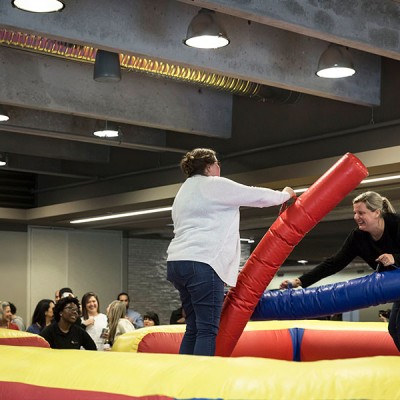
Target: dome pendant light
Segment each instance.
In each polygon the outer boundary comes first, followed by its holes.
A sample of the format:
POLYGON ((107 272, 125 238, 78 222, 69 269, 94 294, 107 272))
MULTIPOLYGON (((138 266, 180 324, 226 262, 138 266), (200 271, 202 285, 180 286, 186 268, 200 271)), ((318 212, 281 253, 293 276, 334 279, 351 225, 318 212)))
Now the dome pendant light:
POLYGON ((183 41, 186 46, 203 49, 215 49, 227 46, 230 42, 224 29, 216 22, 214 11, 206 9, 201 9, 198 13, 192 20, 188 28, 186 39, 183 41))
POLYGON ((6 166, 8 163, 8 154, 6 153, 0 153, 0 167, 6 166))
POLYGON ((7 113, 4 109, 3 106, 0 105, 0 122, 5 122, 9 120, 9 117, 7 113))
POLYGON ((62 1, 58 0, 12 0, 12 5, 20 10, 37 13, 48 13, 60 11, 66 6, 62 1))
POLYGON ((318 69, 316 75, 323 78, 339 78, 348 77, 354 75, 356 71, 350 54, 347 48, 334 44, 330 44, 329 46, 321 56, 318 65, 318 69))
POLYGON ((100 129, 92 133, 96 136, 102 138, 114 138, 119 136, 119 130, 117 126, 114 122, 107 121, 106 120, 104 129, 100 129))

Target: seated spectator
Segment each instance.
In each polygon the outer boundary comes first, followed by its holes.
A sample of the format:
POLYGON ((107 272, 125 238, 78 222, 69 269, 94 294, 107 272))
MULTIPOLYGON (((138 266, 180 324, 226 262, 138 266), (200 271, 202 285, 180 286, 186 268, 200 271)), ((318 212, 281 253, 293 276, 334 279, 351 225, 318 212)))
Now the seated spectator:
POLYGON ((67 287, 63 287, 65 288, 61 288, 58 292, 59 296, 59 299, 67 297, 76 297, 73 293, 72 289, 67 287))
POLYGON ((94 292, 88 292, 83 295, 82 300, 82 318, 81 322, 84 327, 86 331, 91 337, 96 344, 98 350, 104 350, 105 339, 104 334, 108 324, 107 318, 106 314, 100 313, 100 307, 98 297, 94 292))
POLYGON ((156 325, 160 325, 160 323, 159 318, 157 313, 150 311, 148 312, 146 312, 143 317, 144 323, 144 327, 154 326, 156 325))
POLYGON ((132 309, 129 308, 130 303, 130 299, 128 293, 124 292, 122 292, 117 296, 117 300, 124 302, 124 303, 126 307, 126 316, 129 321, 133 324, 136 329, 142 328, 144 326, 143 319, 143 318, 140 313, 137 312, 132 309))
POLYGON ((15 324, 11 322, 12 315, 10 306, 8 302, 0 302, 0 328, 16 330, 19 330, 18 326, 15 324))
POLYGON ((78 349, 83 348, 87 350, 97 350, 96 345, 92 339, 86 331, 76 324, 80 311, 78 298, 73 297, 64 297, 66 298, 61 298, 54 308, 54 316, 55 322, 43 329, 40 334, 49 344, 52 349, 78 349))
MULTIPOLYGON (((58 291, 59 295, 59 299, 67 297, 73 298, 77 298, 77 296, 73 293, 72 289, 68 287, 63 287, 65 288, 62 288, 58 291)), ((86 328, 82 325, 81 317, 82 313, 81 307, 80 310, 79 317, 76 321, 76 325, 81 326, 82 328, 86 328)))
POLYGON ((170 324, 185 324, 186 322, 185 318, 186 316, 184 311, 182 307, 172 311, 170 318, 170 324))
POLYGON ((13 303, 9 302, 11 313, 12 313, 11 322, 18 326, 19 330, 21 331, 25 331, 26 329, 25 323, 24 322, 22 318, 15 313, 17 313, 17 309, 15 305, 13 303))
POLYGON ((124 302, 118 300, 114 300, 107 308, 108 324, 109 331, 108 334, 108 343, 112 346, 117 337, 122 334, 136 330, 131 322, 126 318, 126 307, 124 302))
POLYGON ((47 326, 50 325, 53 320, 54 316, 54 308, 55 304, 52 300, 48 299, 43 299, 38 302, 35 308, 32 318, 32 324, 27 328, 27 332, 38 334, 47 326))

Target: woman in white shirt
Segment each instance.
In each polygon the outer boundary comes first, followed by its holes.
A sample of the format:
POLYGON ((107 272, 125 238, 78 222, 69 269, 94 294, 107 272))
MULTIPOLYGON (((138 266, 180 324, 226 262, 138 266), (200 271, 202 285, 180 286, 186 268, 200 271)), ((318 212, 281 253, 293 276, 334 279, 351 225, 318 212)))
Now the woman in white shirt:
POLYGON ((172 282, 179 293, 186 316, 186 331, 180 347, 180 354, 215 355, 215 342, 218 329, 224 294, 224 282, 231 286, 235 286, 240 262, 239 206, 262 207, 280 205, 295 195, 293 190, 287 187, 280 191, 263 188, 246 186, 220 176, 220 166, 214 150, 198 148, 186 153, 181 162, 181 168, 187 178, 176 195, 172 210, 172 217, 174 225, 174 236, 168 248, 167 269, 167 279, 172 282))
POLYGON ((105 339, 103 334, 103 330, 106 329, 108 324, 106 315, 100 312, 100 307, 98 297, 94 292, 88 292, 83 295, 81 304, 82 306, 82 325, 84 325, 86 331, 91 337, 95 343, 98 350, 104 350, 104 345, 105 339))

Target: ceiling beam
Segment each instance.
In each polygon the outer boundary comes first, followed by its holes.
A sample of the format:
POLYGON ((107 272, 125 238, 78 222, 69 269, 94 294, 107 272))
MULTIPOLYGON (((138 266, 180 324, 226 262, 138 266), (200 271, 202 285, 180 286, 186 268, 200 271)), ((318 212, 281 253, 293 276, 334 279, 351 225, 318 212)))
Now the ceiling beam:
MULTIPOLYGON (((341 156, 329 157, 273 167, 247 173, 232 174, 229 178, 244 184, 256 186, 264 186, 278 189, 287 185, 295 187, 311 185, 324 173, 339 160, 341 156), (261 177, 269 177, 266 181, 261 177)), ((371 173, 380 174, 391 173, 397 170, 398 172, 400 146, 392 146, 384 148, 354 153, 367 168, 371 173), (392 166, 396 167, 393 170, 392 166)))
POLYGON ((357 104, 372 105, 380 105, 380 58, 370 54, 351 51, 358 72, 351 79, 341 80, 327 80, 316 77, 315 72, 319 57, 326 48, 328 43, 317 39, 254 22, 248 23, 249 18, 244 19, 225 14, 219 16, 231 39, 231 45, 217 51, 201 51, 183 46, 182 41, 186 34, 187 27, 197 10, 193 7, 176 1, 154 0, 120 0, 117 8, 107 0, 70 0, 67 6, 62 12, 48 15, 29 15, 12 8, 3 1, 0 5, 0 26, 13 30, 29 32, 64 41, 122 53, 143 56, 169 63, 173 63, 244 80, 357 104), (118 21, 118 24, 109 24, 110 20, 118 21))
POLYGON ((230 15, 323 40, 339 44, 363 51, 393 59, 400 60, 399 46, 400 42, 400 4, 392 0, 314 1, 307 0, 293 1, 271 0, 257 0, 242 2, 227 0, 177 0, 198 7, 211 9, 221 13, 230 15))
POLYGON ((118 124, 121 134, 118 138, 108 139, 99 138, 93 135, 94 131, 105 126, 105 122, 97 120, 70 115, 8 106, 7 111, 10 117, 10 122, 0 124, 0 131, 18 133, 39 137, 48 138, 57 144, 56 152, 48 152, 46 146, 41 146, 41 142, 37 140, 37 147, 41 148, 44 157, 58 157, 65 159, 100 162, 108 162, 109 151, 108 147, 126 148, 159 152, 184 152, 184 150, 166 146, 166 130, 130 125, 118 124), (71 141, 89 144, 71 144, 71 141), (66 141, 70 141, 69 145, 63 145, 66 141), (82 151, 84 156, 79 157, 82 151))
POLYGON ((26 135, 15 134, 11 128, 11 130, 5 126, 0 124, 0 151, 2 152, 33 156, 59 160, 69 160, 85 162, 106 163, 110 162, 109 149, 103 146, 78 143, 70 141, 53 139, 48 137, 37 138, 26 135))
POLYGON ((30 155, 10 154, 9 153, 7 166, 1 168, 5 170, 23 172, 34 173, 44 175, 72 178, 86 181, 95 179, 95 176, 78 172, 60 159, 53 159, 42 157, 43 156, 38 157, 30 155))
POLYGON ((123 72, 122 82, 113 83, 100 83, 93 80, 93 65, 26 52, 0 46, 0 82, 0 103, 23 107, 104 120, 113 120, 128 124, 228 139, 231 135, 232 123, 232 95, 207 89, 202 89, 172 81, 159 80, 145 75, 123 72))
POLYGON ((170 205, 171 201, 175 196, 181 184, 174 184, 160 187, 140 190, 123 193, 115 195, 103 196, 95 198, 75 201, 65 203, 39 207, 27 211, 26 218, 34 222, 51 218, 54 222, 54 218, 58 219, 62 223, 81 216, 97 216, 100 214, 107 214, 128 211, 140 210, 146 208, 152 208, 165 205, 170 205))
MULTIPOLYGON (((18 220, 29 223, 45 223, 50 220, 53 225, 67 226, 70 220, 75 218, 96 216, 114 213, 138 210, 164 206, 170 206, 181 184, 172 184, 154 188, 132 191, 124 193, 62 203, 25 210, 25 213, 14 211, 8 213, 0 208, 0 219, 7 220, 18 220)), ((276 188, 281 188, 286 185, 296 186, 296 181, 300 178, 310 185, 338 161, 340 157, 331 157, 325 159, 315 160, 239 174, 228 175, 228 178, 246 184, 276 188), (286 177, 284 182, 282 180, 282 176, 286 177), (267 175, 268 181, 263 180, 267 175)), ((389 148, 363 152, 355 154, 369 170, 382 167, 382 159, 385 166, 398 165, 398 155, 400 151, 400 145, 389 148)), ((343 218, 343 211, 340 207, 332 212, 334 218, 343 218)), ((276 214, 276 210, 265 210, 266 221, 276 214)), ((91 223, 79 227, 92 227, 101 226, 105 222, 91 223)), ((361 185, 359 190, 366 190, 361 185)), ((141 219, 146 218, 141 215, 141 219)))

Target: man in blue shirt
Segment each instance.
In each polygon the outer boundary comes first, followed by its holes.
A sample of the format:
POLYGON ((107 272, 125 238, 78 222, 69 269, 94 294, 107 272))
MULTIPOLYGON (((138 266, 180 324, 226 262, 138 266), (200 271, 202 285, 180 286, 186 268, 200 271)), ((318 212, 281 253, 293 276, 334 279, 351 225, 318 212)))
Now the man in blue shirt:
POLYGON ((130 322, 134 325, 135 329, 143 328, 144 324, 143 318, 141 314, 129 308, 130 299, 128 293, 124 292, 122 292, 117 296, 117 300, 119 300, 125 303, 126 307, 126 316, 130 322))

